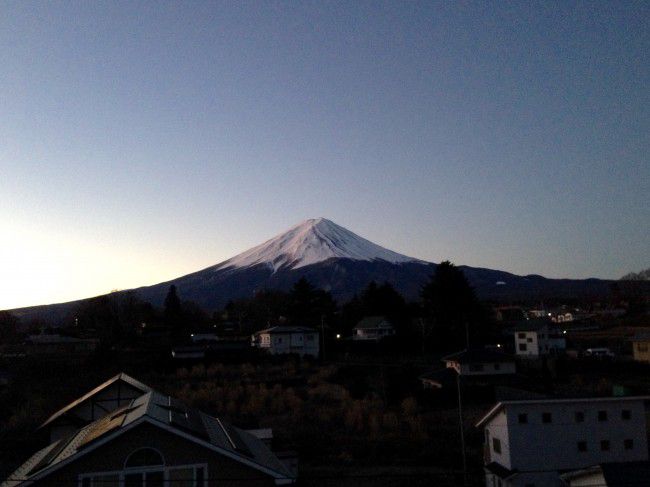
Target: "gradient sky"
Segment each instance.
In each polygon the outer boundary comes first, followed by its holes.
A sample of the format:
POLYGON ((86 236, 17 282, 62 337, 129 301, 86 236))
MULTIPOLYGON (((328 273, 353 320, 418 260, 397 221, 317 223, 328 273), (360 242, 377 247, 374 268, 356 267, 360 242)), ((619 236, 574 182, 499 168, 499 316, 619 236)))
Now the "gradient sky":
POLYGON ((324 216, 385 247, 418 258, 558 277, 617 277, 650 265, 650 33, 649 2, 283 2, 4 2, 0 4, 0 309, 69 300, 166 280, 217 263, 267 239, 306 218, 324 216))

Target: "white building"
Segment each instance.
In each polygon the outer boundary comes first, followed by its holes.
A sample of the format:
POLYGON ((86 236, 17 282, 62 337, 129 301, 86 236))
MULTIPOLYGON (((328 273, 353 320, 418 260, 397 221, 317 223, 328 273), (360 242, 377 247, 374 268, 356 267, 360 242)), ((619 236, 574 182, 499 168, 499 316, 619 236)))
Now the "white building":
POLYGON ((575 470, 607 462, 621 462, 644 461, 648 459, 648 449, 646 431, 645 403, 650 397, 612 397, 608 398, 548 399, 498 402, 476 425, 484 430, 484 456, 486 487, 540 487, 565 485, 559 477, 560 472, 575 470))
POLYGON ((501 353, 483 349, 471 349, 455 353, 442 358, 448 368, 454 369, 460 376, 508 375, 516 373, 516 367, 514 359, 510 356, 501 353))
POLYGON ((515 352, 517 356, 532 358, 537 358, 541 356, 554 355, 561 353, 566 349, 566 339, 563 331, 550 326, 547 321, 538 322, 532 320, 514 329, 515 352))
POLYGON ((296 326, 277 326, 255 332, 252 337, 251 345, 257 348, 264 349, 272 354, 297 354, 303 356, 309 356, 318 357, 319 353, 319 333, 312 328, 296 326))
POLYGON ((363 318, 353 329, 353 340, 372 340, 377 341, 385 337, 395 335, 395 330, 392 324, 384 316, 372 316, 363 318))

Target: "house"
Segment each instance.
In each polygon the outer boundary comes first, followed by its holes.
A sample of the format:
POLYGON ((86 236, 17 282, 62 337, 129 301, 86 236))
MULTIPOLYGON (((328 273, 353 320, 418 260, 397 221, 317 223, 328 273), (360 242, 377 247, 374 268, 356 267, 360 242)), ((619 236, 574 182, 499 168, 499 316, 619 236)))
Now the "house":
POLYGON ((124 373, 120 373, 106 381, 50 416, 40 427, 50 429, 50 441, 53 442, 66 436, 77 430, 80 426, 84 426, 128 404, 134 399, 151 390, 150 387, 124 373))
POLYGON ((561 475, 562 479, 568 487, 587 487, 591 486, 606 487, 614 487, 639 486, 648 485, 650 477, 650 462, 625 462, 621 463, 606 463, 571 472, 561 475))
POLYGON ((297 354, 303 356, 309 356, 318 357, 319 353, 319 333, 315 330, 311 328, 298 326, 277 326, 261 330, 253 334, 251 344, 254 347, 265 350, 269 353, 274 354, 297 354))
POLYGON ((296 477, 258 438, 219 419, 185 406, 174 398, 150 391, 110 414, 83 427, 39 451, 13 473, 1 487, 14 487, 30 485, 64 485, 85 487, 108 486, 147 486, 180 485, 194 487, 212 485, 236 486, 243 485, 269 486, 292 484, 296 477))
POLYGON ((80 355, 89 354, 95 351, 99 343, 99 339, 91 338, 85 339, 55 334, 41 334, 37 335, 31 335, 27 338, 26 349, 29 354, 40 355, 80 355))
POLYGON ((566 343, 565 334, 563 330, 558 329, 546 320, 529 320, 513 328, 515 347, 515 352, 517 356, 528 358, 537 358, 541 356, 555 355, 563 352, 566 348, 566 343))
POLYGON ((486 349, 477 348, 461 351, 442 358, 446 368, 425 373, 419 376, 424 389, 440 389, 455 385, 458 375, 464 378, 489 379, 514 376, 516 372, 516 365, 513 357, 502 353, 486 349))
POLYGON ((521 307, 517 306, 500 306, 494 308, 494 312, 496 321, 501 322, 521 321, 527 318, 525 310, 521 307))
POLYGON ((650 363, 650 334, 640 334, 636 336, 632 339, 632 347, 633 357, 635 361, 650 363))
POLYGON ((385 337, 395 335, 395 330, 392 324, 384 316, 370 316, 362 319, 353 329, 353 340, 372 340, 377 341, 385 337))
POLYGON ((499 352, 483 349, 469 349, 446 356, 442 359, 445 363, 447 368, 452 368, 461 376, 507 375, 516 373, 516 367, 514 359, 510 356, 499 352))
POLYGON ((607 462, 648 461, 648 448, 646 434, 646 413, 645 404, 650 397, 602 397, 595 398, 561 399, 543 399, 504 401, 498 403, 475 425, 484 430, 484 467, 487 486, 520 487, 563 486, 558 473, 580 469, 607 462))

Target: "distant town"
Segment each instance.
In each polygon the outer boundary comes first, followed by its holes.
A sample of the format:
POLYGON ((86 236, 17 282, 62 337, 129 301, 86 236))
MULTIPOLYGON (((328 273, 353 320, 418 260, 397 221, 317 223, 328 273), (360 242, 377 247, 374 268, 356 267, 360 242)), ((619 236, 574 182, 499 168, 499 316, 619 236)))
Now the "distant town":
POLYGON ((57 326, 36 320, 24 322, 9 312, 1 312, 0 383, 0 460, 6 486, 35 485, 406 485, 526 486, 633 485, 649 473, 647 407, 650 396, 650 299, 630 283, 612 288, 612 294, 596 301, 580 299, 508 303, 479 300, 460 268, 444 261, 421 287, 419 300, 409 302, 388 282, 371 282, 345 303, 301 277, 288 291, 266 290, 229 302, 214 313, 183 299, 182 290, 170 284, 161 308, 140 299, 136 292, 115 293, 80 302, 57 326))

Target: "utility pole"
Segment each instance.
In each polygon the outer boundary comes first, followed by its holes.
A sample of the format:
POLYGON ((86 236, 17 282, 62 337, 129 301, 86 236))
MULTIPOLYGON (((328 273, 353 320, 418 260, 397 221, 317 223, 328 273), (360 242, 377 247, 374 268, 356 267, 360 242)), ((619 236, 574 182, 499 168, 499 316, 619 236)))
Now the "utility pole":
POLYGON ((463 478, 463 486, 468 487, 467 467, 466 458, 466 450, 465 443, 463 422, 462 405, 461 391, 460 378, 460 373, 457 373, 456 380, 457 384, 458 402, 459 425, 461 444, 462 456, 463 478))

